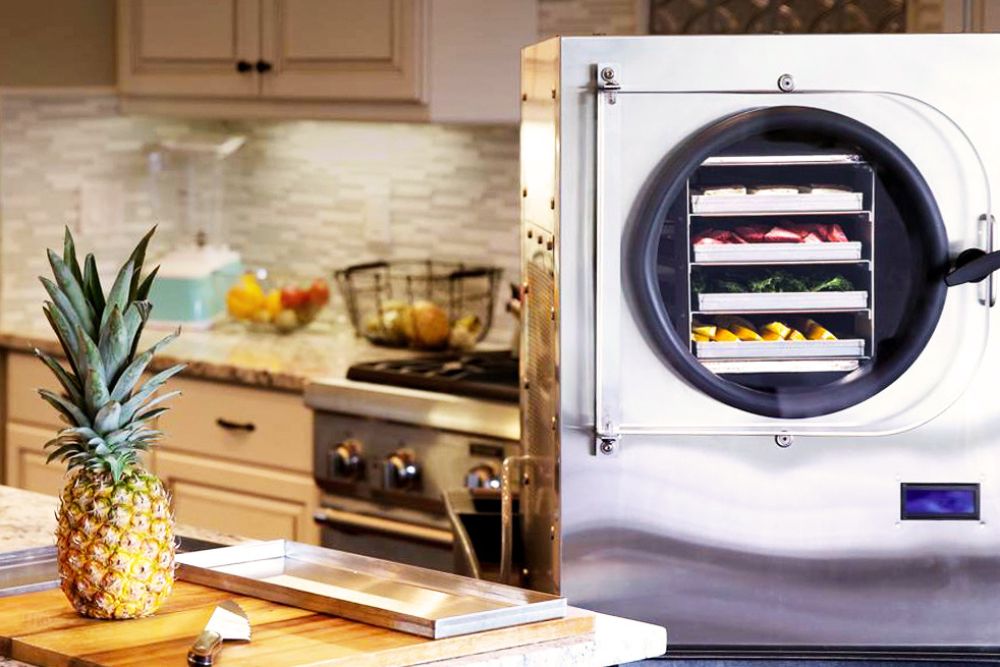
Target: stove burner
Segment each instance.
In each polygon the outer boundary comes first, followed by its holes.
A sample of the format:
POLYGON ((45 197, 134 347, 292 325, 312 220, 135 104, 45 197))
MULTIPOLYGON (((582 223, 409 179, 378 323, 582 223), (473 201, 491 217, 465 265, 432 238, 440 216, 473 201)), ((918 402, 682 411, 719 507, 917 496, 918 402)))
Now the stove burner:
POLYGON ((427 357, 370 362, 355 365, 349 368, 347 378, 353 380, 515 403, 519 401, 518 374, 518 360, 512 357, 510 351, 485 352, 435 355, 427 357))

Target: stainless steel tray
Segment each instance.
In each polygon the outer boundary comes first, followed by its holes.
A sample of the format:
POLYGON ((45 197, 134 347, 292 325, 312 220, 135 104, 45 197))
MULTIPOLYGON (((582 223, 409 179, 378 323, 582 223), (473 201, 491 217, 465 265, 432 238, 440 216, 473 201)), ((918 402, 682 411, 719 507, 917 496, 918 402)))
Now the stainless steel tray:
POLYGON ((704 313, 796 312, 847 311, 865 310, 868 303, 868 293, 864 291, 842 291, 840 292, 784 292, 762 293, 703 293, 698 295, 699 311, 704 313))
POLYGON ((179 579, 297 607, 436 639, 564 617, 567 607, 565 598, 364 556, 282 540, 275 540, 186 554, 177 558, 179 579))
POLYGON ((845 192, 841 193, 819 194, 804 193, 794 194, 702 195, 692 195, 691 214, 724 214, 729 215, 771 213, 778 215, 787 212, 815 212, 819 213, 848 212, 859 212, 863 210, 863 194, 859 192, 845 192))
POLYGON ((762 341, 702 342, 696 343, 696 356, 700 359, 754 360, 775 359, 810 359, 833 358, 858 359, 864 355, 865 343, 864 339, 840 339, 829 341, 762 341))
POLYGON ((862 244, 857 241, 845 242, 805 243, 762 243, 693 245, 694 261, 701 264, 797 263, 829 262, 834 261, 860 261, 862 256, 862 244))

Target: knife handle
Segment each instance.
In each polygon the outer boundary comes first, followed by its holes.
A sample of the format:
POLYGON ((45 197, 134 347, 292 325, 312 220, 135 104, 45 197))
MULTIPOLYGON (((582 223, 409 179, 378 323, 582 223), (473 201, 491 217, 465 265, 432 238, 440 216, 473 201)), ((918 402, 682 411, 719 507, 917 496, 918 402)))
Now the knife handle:
POLYGON ((214 664, 214 660, 222 645, 223 639, 220 633, 206 629, 197 638, 188 653, 187 658, 188 665, 194 667, 210 666, 214 664))

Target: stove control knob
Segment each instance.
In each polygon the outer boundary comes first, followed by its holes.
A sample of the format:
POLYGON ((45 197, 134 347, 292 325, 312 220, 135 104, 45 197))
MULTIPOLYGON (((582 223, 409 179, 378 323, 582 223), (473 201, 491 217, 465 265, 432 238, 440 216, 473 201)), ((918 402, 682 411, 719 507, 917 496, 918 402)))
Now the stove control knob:
POLYGON ((421 470, 412 451, 407 449, 398 449, 385 459, 383 467, 384 488, 388 490, 408 490, 415 489, 419 486, 420 474, 421 470))
POLYGON ((466 488, 473 489, 480 489, 499 490, 501 483, 500 475, 496 464, 492 463, 481 463, 471 468, 466 474, 465 483, 466 488))
POLYGON ((358 440, 348 439, 335 445, 329 452, 331 470, 334 477, 346 480, 358 480, 364 471, 364 460, 361 454, 361 444, 358 440))

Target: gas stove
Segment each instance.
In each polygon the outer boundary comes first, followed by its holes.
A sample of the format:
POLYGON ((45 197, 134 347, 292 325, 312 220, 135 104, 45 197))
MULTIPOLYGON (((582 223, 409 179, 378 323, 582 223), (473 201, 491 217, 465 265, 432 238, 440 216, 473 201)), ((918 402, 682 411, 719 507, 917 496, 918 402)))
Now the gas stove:
POLYGON ((519 399, 518 378, 518 361, 511 351, 495 351, 435 355, 410 359, 400 359, 362 363, 350 367, 347 376, 349 380, 396 386, 477 398, 517 403, 519 399))

